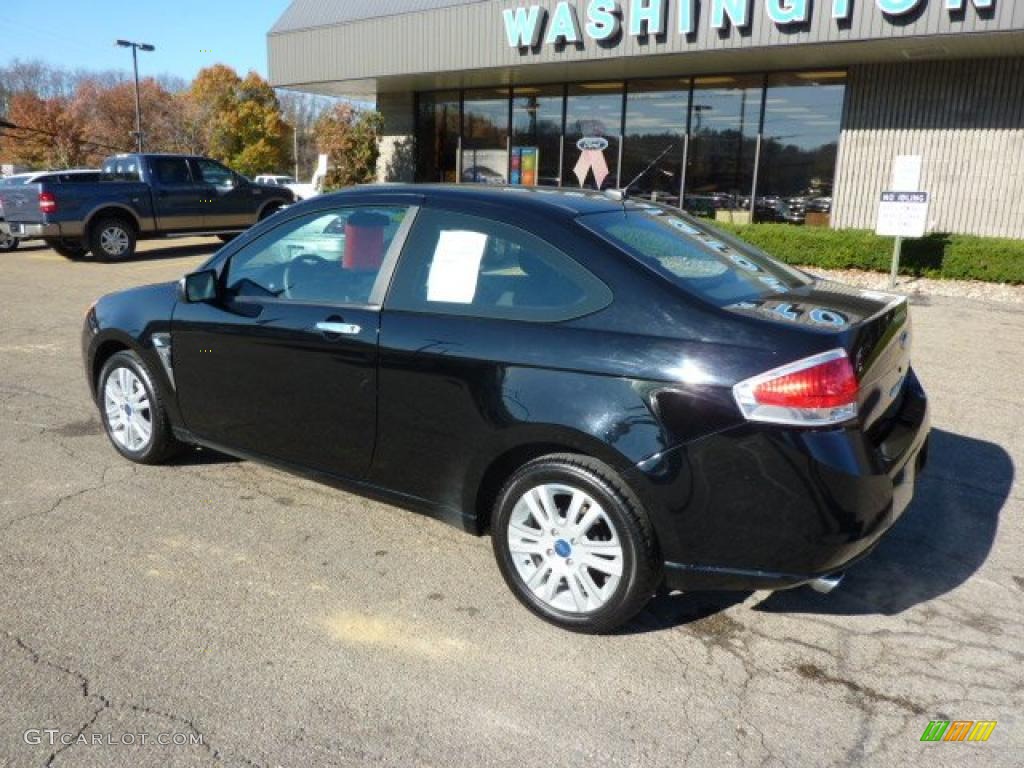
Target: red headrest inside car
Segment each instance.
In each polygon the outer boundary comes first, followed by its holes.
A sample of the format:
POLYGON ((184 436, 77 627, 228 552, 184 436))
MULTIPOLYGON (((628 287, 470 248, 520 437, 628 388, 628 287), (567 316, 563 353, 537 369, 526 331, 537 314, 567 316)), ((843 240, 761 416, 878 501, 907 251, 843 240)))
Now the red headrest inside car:
POLYGON ((385 229, 390 222, 388 217, 380 214, 360 212, 349 217, 345 226, 345 250, 342 262, 343 269, 358 271, 375 271, 380 269, 385 255, 385 229))

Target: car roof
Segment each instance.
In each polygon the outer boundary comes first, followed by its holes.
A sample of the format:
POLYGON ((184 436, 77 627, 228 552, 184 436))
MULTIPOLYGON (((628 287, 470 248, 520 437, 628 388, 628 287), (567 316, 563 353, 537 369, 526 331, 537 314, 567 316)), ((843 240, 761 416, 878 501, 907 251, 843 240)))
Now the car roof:
POLYGON ((43 176, 68 174, 72 175, 89 173, 98 174, 101 172, 93 169, 66 169, 62 170, 49 170, 28 172, 10 175, 2 178, 3 181, 17 181, 21 180, 27 183, 32 180, 37 179, 43 176))
POLYGON ((421 196, 432 202, 461 203, 482 203, 517 211, 517 215, 522 215, 525 209, 532 209, 536 212, 557 213, 571 217, 587 214, 621 210, 623 203, 604 193, 586 190, 538 187, 468 184, 371 184, 358 186, 316 199, 355 197, 371 195, 376 198, 392 196, 405 197, 412 195, 421 196))

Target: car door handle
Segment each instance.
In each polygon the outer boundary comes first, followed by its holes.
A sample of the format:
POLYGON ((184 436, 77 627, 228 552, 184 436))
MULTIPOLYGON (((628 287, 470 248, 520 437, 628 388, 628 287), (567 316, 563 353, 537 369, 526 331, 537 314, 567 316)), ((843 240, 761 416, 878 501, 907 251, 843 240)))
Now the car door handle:
POLYGON ((316 329, 327 335, 358 335, 362 330, 360 325, 341 322, 331 321, 324 321, 316 323, 316 329))

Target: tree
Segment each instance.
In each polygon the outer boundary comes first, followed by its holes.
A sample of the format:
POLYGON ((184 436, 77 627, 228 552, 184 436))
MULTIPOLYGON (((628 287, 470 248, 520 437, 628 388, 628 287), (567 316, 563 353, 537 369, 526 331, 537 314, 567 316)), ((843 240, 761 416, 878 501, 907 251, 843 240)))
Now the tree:
POLYGON ((317 163, 318 150, 314 130, 316 122, 323 114, 337 103, 337 99, 316 95, 282 90, 277 93, 282 110, 283 118, 293 132, 293 162, 295 166, 294 172, 298 180, 304 181, 310 178, 317 163))
POLYGON ((317 121, 314 130, 319 150, 329 156, 329 169, 324 184, 326 191, 374 181, 379 153, 379 142, 383 124, 383 115, 373 110, 359 110, 347 103, 341 103, 322 115, 317 121))
POLYGON ((87 143, 80 124, 75 118, 69 101, 62 97, 43 99, 31 93, 16 93, 9 98, 7 118, 18 129, 5 129, 0 136, 0 154, 14 164, 51 168, 69 168, 85 164, 88 156, 87 143))
POLYGON ((288 167, 290 158, 291 130, 283 120, 280 105, 272 88, 256 72, 250 72, 243 81, 231 67, 216 65, 200 71, 189 92, 190 107, 187 119, 198 128, 199 137, 208 154, 244 174, 253 175, 261 173, 279 171, 288 167))
MULTIPOLYGON (((90 158, 95 165, 113 151, 130 151, 134 148, 135 112, 134 86, 130 81, 106 85, 95 79, 85 79, 78 86, 73 103, 74 114, 86 136, 95 143, 90 158)), ((182 121, 178 99, 151 77, 140 81, 140 98, 146 151, 161 152, 184 151, 188 148, 181 145, 179 126, 182 121)))

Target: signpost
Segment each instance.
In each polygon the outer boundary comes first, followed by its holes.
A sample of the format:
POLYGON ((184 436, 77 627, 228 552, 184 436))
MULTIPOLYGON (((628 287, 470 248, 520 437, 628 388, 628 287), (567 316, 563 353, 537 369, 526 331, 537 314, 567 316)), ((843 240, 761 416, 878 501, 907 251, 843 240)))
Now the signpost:
POLYGON ((879 208, 876 231, 877 235, 895 238, 889 287, 894 289, 897 281, 903 238, 924 238, 928 228, 929 193, 919 191, 922 162, 922 156, 914 156, 898 156, 893 166, 892 181, 892 190, 882 193, 879 208))

